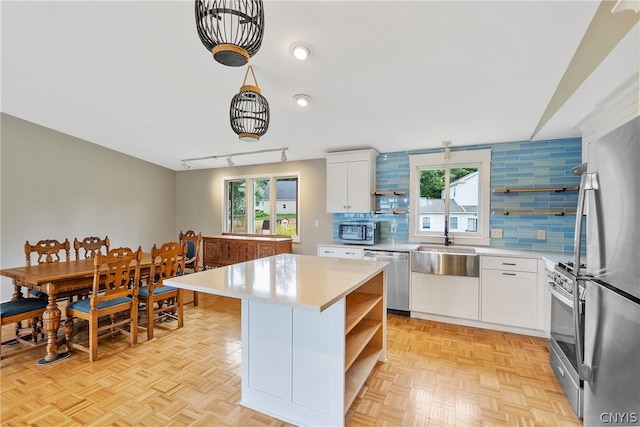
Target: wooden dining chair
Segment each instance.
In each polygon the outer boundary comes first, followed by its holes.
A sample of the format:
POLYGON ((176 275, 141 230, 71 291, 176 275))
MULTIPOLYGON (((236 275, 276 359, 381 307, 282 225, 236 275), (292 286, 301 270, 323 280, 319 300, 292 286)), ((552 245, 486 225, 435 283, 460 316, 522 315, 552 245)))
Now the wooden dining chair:
POLYGON ((104 254, 108 254, 110 243, 108 236, 103 239, 93 236, 85 237, 81 242, 76 238, 74 238, 73 246, 75 251, 75 260, 93 258, 97 252, 102 252, 104 247, 104 254))
POLYGON ((1 347, 8 347, 13 344, 19 345, 21 347, 12 349, 9 353, 0 350, 0 360, 19 355, 36 348, 46 345, 47 341, 42 330, 42 317, 47 305, 47 301, 36 298, 20 298, 20 299, 4 302, 0 304, 0 316, 1 320, 0 333, 0 339, 1 347), (28 321, 31 329, 31 333, 27 335, 21 335, 21 326, 17 326, 15 336, 11 339, 6 341, 2 340, 2 332, 3 326, 11 324, 21 325, 23 321, 28 321))
POLYGON ((62 243, 57 240, 51 239, 39 240, 35 245, 31 245, 27 240, 24 246, 27 267, 31 265, 31 253, 37 253, 37 264, 60 262, 63 256, 65 257, 65 261, 69 261, 70 257, 70 244, 67 238, 62 243))
POLYGON ((140 272, 140 265, 143 255, 141 248, 134 252, 128 248, 121 248, 115 255, 104 255, 98 252, 94 258, 94 270, 92 291, 88 298, 70 303, 66 306, 65 338, 69 349, 77 349, 89 354, 90 361, 94 362, 98 357, 98 340, 110 336, 121 333, 129 336, 129 342, 132 347, 137 344, 138 304, 138 287, 140 272), (88 321, 88 340, 74 341, 78 336, 74 323, 74 319, 82 319, 88 321))
MULTIPOLYGON (((63 256, 66 263, 70 260, 70 244, 67 238, 64 242, 53 239, 43 239, 32 245, 26 240, 24 247, 26 262, 26 266, 31 266, 32 263, 31 258, 32 254, 37 254, 36 262, 39 264, 62 262, 63 256)), ((36 290, 31 290, 30 294, 45 301, 49 298, 46 293, 36 290)), ((67 295, 58 295, 57 300, 71 300, 75 293, 67 295)))
POLYGON ((168 242, 157 248, 155 243, 151 250, 152 265, 148 283, 140 288, 139 295, 139 301, 146 304, 146 318, 140 322, 140 327, 147 330, 147 339, 151 340, 154 335, 154 323, 172 319, 177 321, 177 328, 182 328, 184 323, 183 312, 183 289, 164 285, 163 280, 178 276, 184 269, 186 246, 176 242, 168 242))
MULTIPOLYGON (((188 230, 184 233, 181 231, 179 235, 179 241, 181 245, 187 244, 187 250, 185 262, 185 270, 188 269, 192 272, 198 272, 200 268, 199 264, 200 262, 200 255, 203 238, 201 233, 196 234, 193 230, 188 230)), ((193 290, 193 298, 192 302, 194 306, 198 306, 198 293, 193 290)), ((188 274, 188 271, 184 271, 183 274, 188 274)), ((184 303, 190 303, 189 301, 184 303)))

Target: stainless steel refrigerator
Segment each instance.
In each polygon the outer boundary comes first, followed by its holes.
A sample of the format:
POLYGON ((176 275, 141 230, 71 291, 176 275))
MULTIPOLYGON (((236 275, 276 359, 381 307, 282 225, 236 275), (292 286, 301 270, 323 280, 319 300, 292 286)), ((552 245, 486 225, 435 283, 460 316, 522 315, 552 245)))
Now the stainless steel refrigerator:
POLYGON ((620 425, 640 425, 640 126, 640 117, 637 117, 588 145, 587 172, 582 175, 576 220, 575 265, 580 265, 580 257, 582 226, 586 222, 586 264, 580 271, 574 285, 574 301, 577 308, 578 282, 586 286, 586 292, 583 318, 575 311, 574 324, 578 338, 578 371, 584 382, 584 426, 620 425))

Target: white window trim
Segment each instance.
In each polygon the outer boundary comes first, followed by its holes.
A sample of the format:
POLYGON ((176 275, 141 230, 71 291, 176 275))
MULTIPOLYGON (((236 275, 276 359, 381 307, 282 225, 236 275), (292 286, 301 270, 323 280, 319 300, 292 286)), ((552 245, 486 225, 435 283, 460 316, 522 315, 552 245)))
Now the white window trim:
POLYGON ((478 201, 479 220, 478 225, 478 232, 471 235, 467 233, 450 233, 453 238, 454 244, 463 245, 486 246, 490 245, 490 177, 491 149, 481 150, 451 151, 446 159, 443 153, 409 155, 410 181, 410 199, 409 240, 427 243, 444 243, 444 235, 421 231, 419 222, 420 216, 419 169, 428 166, 446 166, 451 168, 461 165, 479 164, 481 168, 478 201))
MULTIPOLYGON (((299 170, 294 172, 283 172, 248 175, 223 176, 221 184, 223 187, 224 202, 222 208, 222 219, 221 230, 227 233, 228 191, 228 181, 235 181, 244 180, 246 189, 250 188, 253 192, 253 180, 258 179, 262 179, 297 178, 297 193, 296 197, 297 213, 297 235, 292 237, 292 242, 300 243, 301 227, 301 213, 302 207, 300 201, 301 178, 299 170)), ((249 220, 254 218, 254 203, 250 203, 246 208, 245 213, 245 220, 249 225, 249 220)), ((276 198, 270 200, 270 212, 275 212, 276 208, 276 198)), ((257 231, 253 230, 254 234, 257 231)))

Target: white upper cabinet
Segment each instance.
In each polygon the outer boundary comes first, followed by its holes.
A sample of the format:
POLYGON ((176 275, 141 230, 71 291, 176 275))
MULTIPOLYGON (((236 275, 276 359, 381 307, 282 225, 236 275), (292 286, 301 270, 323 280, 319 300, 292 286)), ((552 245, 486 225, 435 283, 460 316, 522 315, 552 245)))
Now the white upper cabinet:
POLYGON ((326 154, 327 162, 327 212, 336 213, 370 213, 372 208, 371 199, 371 194, 375 187, 376 159, 379 154, 376 150, 368 149, 331 153, 326 154))

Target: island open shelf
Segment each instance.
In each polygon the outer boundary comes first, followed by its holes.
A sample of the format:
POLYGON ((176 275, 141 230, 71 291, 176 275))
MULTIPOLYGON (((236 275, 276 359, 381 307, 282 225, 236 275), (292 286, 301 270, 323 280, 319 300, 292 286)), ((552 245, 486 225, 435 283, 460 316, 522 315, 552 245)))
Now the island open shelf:
POLYGON ((168 285, 201 292, 242 299, 241 321, 242 333, 242 392, 240 404, 295 425, 344 425, 344 417, 376 364, 386 360, 386 262, 358 260, 287 254, 273 256, 204 271, 164 281, 168 285))

